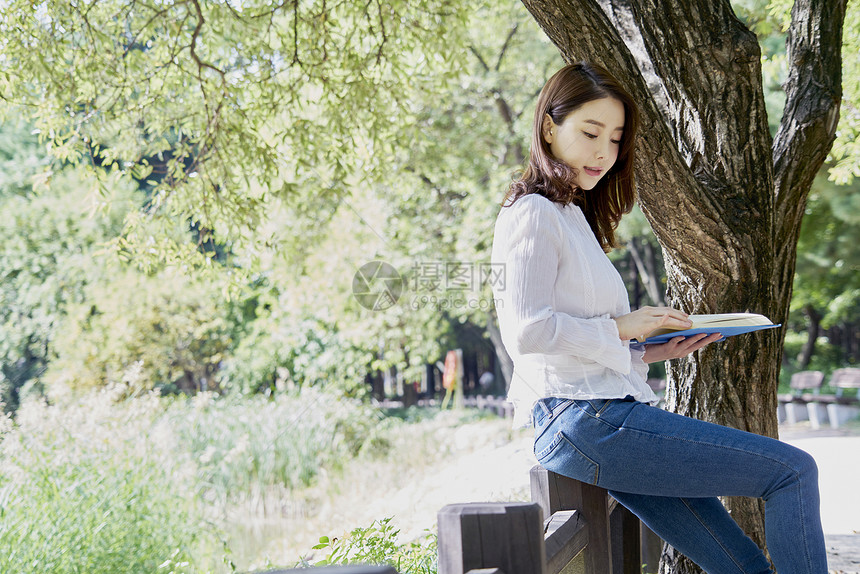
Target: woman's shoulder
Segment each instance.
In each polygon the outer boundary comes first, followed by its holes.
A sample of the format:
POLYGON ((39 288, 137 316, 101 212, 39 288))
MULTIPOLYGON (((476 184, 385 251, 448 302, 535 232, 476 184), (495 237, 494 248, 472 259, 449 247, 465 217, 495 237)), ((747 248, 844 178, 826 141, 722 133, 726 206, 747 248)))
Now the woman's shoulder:
POLYGON ((514 238, 533 234, 550 235, 559 238, 564 234, 562 221, 564 217, 561 206, 541 195, 533 193, 520 197, 511 204, 501 208, 495 227, 496 235, 502 235, 514 238))
POLYGON ((561 214, 563 206, 537 193, 531 193, 521 196, 510 204, 502 208, 502 214, 507 210, 511 213, 521 213, 525 212, 561 214))

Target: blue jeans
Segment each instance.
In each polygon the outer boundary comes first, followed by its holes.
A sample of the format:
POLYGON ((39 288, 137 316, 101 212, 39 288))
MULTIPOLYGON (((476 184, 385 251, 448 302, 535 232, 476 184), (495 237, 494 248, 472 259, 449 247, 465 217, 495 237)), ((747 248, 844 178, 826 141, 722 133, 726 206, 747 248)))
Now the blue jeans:
POLYGON ((809 454, 777 440, 679 415, 628 398, 577 400, 553 398, 543 399, 534 407, 535 453, 539 463, 548 470, 608 489, 613 497, 639 517, 652 530, 710 574, 768 573, 772 571, 762 551, 737 525, 716 496, 761 497, 765 502, 766 539, 771 558, 779 574, 827 574, 826 551, 820 520, 817 465, 809 454))

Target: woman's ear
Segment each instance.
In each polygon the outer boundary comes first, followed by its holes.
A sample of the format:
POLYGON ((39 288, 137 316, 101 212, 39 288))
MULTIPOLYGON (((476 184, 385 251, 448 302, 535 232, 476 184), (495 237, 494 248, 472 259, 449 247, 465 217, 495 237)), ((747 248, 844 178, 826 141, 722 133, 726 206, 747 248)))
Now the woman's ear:
POLYGON ((552 143, 555 132, 556 126, 549 114, 545 114, 543 119, 542 128, 542 134, 544 139, 548 144, 552 143))

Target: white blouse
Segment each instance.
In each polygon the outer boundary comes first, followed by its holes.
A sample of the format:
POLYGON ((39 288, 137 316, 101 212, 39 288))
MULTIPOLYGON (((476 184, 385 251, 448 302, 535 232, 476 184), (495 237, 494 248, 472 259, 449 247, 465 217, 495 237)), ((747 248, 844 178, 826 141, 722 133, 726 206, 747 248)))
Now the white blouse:
POLYGON ((515 364, 508 397, 515 407, 514 427, 531 425, 531 411, 538 400, 549 396, 576 399, 621 398, 629 395, 638 401, 654 403, 658 400, 646 382, 648 367, 642 359, 644 350, 630 348, 629 343, 620 339, 614 318, 630 312, 626 289, 620 276, 600 246, 580 208, 571 204, 562 206, 540 195, 532 194, 521 197, 511 206, 502 208, 496 221, 491 263, 504 269, 504 280, 493 281, 493 289, 503 344, 515 364))

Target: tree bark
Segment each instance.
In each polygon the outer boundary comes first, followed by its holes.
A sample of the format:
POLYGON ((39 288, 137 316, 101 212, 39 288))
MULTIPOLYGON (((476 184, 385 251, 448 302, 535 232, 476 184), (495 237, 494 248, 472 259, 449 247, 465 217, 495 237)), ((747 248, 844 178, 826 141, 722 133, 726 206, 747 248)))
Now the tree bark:
MULTIPOLYGON (((667 303, 691 313, 758 312, 784 324, 788 311, 799 227, 811 181, 832 144, 841 94, 841 32, 846 0, 796 0, 788 40, 789 72, 786 113, 774 142, 770 138, 763 96, 759 46, 755 35, 738 20, 727 0, 522 0, 567 61, 586 59, 602 65, 623 82, 641 106, 642 122, 636 167, 640 204, 663 249, 668 282, 667 303)), ((668 362, 667 407, 674 412, 769 436, 777 436, 776 394, 784 334, 781 329, 731 338, 682 360, 668 362)), ((763 505, 759 500, 729 499, 726 503, 735 519, 764 548, 763 505)), ((698 571, 680 558, 664 559, 663 572, 698 571)))

